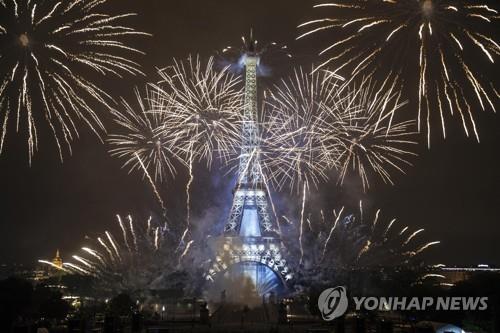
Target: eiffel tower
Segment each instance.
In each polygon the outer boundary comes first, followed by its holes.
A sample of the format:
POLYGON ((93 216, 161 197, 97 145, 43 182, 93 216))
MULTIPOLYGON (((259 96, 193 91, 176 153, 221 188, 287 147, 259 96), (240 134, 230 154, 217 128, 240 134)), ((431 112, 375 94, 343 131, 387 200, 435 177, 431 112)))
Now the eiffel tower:
POLYGON ((205 278, 214 283, 221 273, 234 280, 239 277, 251 280, 257 293, 262 296, 271 292, 278 293, 285 290, 287 281, 292 279, 292 275, 283 256, 283 248, 277 223, 269 214, 270 200, 261 167, 259 154, 260 144, 258 117, 257 74, 260 58, 256 48, 256 42, 251 36, 246 45, 246 51, 242 57, 242 62, 245 67, 245 94, 242 135, 241 153, 239 159, 238 177, 233 196, 233 200, 230 214, 225 226, 223 235, 218 239, 215 259, 205 278))

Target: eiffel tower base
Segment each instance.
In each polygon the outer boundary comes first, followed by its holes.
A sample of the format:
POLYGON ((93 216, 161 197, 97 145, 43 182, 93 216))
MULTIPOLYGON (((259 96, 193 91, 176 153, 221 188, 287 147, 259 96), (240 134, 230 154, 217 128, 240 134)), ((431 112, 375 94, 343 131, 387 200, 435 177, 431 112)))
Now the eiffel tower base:
POLYGON ((283 250, 279 241, 271 237, 251 237, 229 236, 222 236, 212 239, 210 246, 215 254, 212 263, 205 276, 208 283, 209 297, 215 299, 224 292, 224 298, 229 302, 247 304, 255 303, 260 304, 272 295, 283 296, 287 290, 287 280, 291 279, 291 275, 282 254, 283 250))

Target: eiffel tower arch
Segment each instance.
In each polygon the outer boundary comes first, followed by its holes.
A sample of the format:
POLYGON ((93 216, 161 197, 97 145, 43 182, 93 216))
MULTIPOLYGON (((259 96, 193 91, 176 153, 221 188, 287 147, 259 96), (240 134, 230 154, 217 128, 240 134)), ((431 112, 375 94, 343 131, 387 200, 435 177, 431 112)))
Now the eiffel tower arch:
POLYGON ((258 118, 257 87, 257 68, 259 64, 259 54, 254 50, 255 42, 251 39, 244 55, 245 75, 245 98, 242 131, 242 140, 237 182, 234 191, 231 210, 222 235, 216 239, 214 248, 215 256, 205 276, 206 280, 215 283, 224 279, 238 283, 250 283, 257 294, 261 296, 271 293, 279 294, 285 291, 287 283, 293 276, 287 264, 277 222, 269 213, 270 205, 270 200, 261 167, 259 154, 260 142, 258 118))

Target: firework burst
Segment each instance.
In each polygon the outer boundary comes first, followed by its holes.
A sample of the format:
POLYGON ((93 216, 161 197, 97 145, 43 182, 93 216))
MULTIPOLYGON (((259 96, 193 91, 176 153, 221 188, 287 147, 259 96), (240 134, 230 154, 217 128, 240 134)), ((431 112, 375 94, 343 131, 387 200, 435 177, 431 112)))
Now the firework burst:
MULTIPOLYGON (((175 139, 169 132, 164 129, 169 119, 165 113, 155 112, 151 104, 151 99, 150 94, 147 90, 145 98, 135 89, 136 101, 135 105, 129 104, 126 100, 122 99, 122 110, 113 110, 113 114, 115 118, 115 122, 121 129, 122 134, 111 134, 108 140, 111 147, 110 151, 111 155, 120 158, 124 160, 124 167, 128 168, 130 171, 137 170, 143 171, 140 161, 142 161, 147 170, 151 170, 155 181, 163 182, 168 174, 175 176, 176 170, 174 160, 183 162, 179 155, 179 153, 174 145, 175 139)), ((164 108, 168 107, 164 104, 164 108)))
POLYGON ((212 56, 203 64, 199 57, 191 57, 184 61, 174 60, 174 64, 158 71, 161 78, 160 83, 151 85, 155 95, 154 104, 155 112, 164 113, 169 120, 165 125, 165 130, 172 134, 176 145, 183 153, 187 161, 194 159, 203 160, 210 166, 216 153, 221 159, 227 159, 228 154, 238 146, 240 141, 241 110, 243 102, 243 94, 240 84, 240 79, 230 74, 227 68, 218 71, 212 56), (163 108, 167 102, 168 108, 163 108))
POLYGON ((338 144, 335 145, 335 151, 341 152, 333 158, 339 172, 339 183, 343 184, 346 176, 349 172, 355 172, 360 178, 365 191, 370 187, 370 175, 377 175, 386 183, 394 184, 390 173, 395 170, 404 173, 404 167, 411 165, 408 158, 416 155, 412 149, 416 146, 414 126, 414 121, 400 121, 400 112, 407 102, 401 101, 401 93, 395 90, 394 83, 387 89, 387 80, 381 85, 374 84, 369 80, 364 80, 360 85, 348 84, 341 88, 344 98, 338 100, 334 108, 325 108, 326 114, 343 114, 342 121, 336 124, 326 123, 325 138, 331 142, 330 136, 335 133, 336 139, 342 142, 342 150, 337 149, 338 144))
POLYGON ((52 132, 59 150, 61 161, 63 157, 63 144, 71 151, 71 141, 78 136, 77 122, 84 122, 98 137, 104 130, 104 126, 92 105, 100 105, 108 108, 113 99, 93 79, 100 76, 113 75, 121 78, 125 74, 136 75, 141 73, 139 64, 128 58, 132 54, 142 54, 142 52, 125 44, 128 37, 135 35, 147 35, 122 24, 126 19, 136 14, 107 15, 101 12, 100 8, 105 1, 87 1, 73 0, 64 2, 50 1, 12 0, 14 1, 0 1, 0 69, 0 101, 2 116, 2 126, 0 144, 0 153, 3 149, 8 128, 12 127, 19 132, 22 121, 27 123, 27 129, 29 158, 30 162, 38 143, 38 122, 45 121, 52 132))
MULTIPOLYGON (((176 242, 169 233, 166 225, 155 224, 151 217, 144 223, 136 224, 130 215, 124 218, 117 214, 117 220, 120 232, 115 234, 108 231, 94 240, 88 239, 88 244, 81 248, 80 253, 72 256, 72 261, 65 262, 62 268, 58 268, 70 274, 78 274, 94 277, 99 290, 103 291, 120 292, 127 291, 136 293, 145 292, 154 289, 161 289, 168 283, 168 275, 179 270, 181 261, 178 254, 175 250, 176 242)), ((50 265, 49 261, 41 260, 40 262, 50 265)))
POLYGON ((166 208, 157 188, 156 183, 163 182, 167 175, 175 176, 176 172, 175 162, 184 163, 173 143, 175 141, 168 131, 165 130, 165 125, 169 120, 165 113, 154 112, 151 105, 151 98, 146 90, 146 97, 142 97, 137 89, 136 92, 136 105, 132 105, 122 99, 123 110, 113 110, 112 112, 115 118, 115 122, 120 128, 121 133, 111 134, 108 140, 110 147, 110 154, 123 160, 124 162, 123 167, 128 168, 130 172, 137 170, 141 172, 151 185, 156 197, 165 213, 166 208))
MULTIPOLYGON (((416 259, 426 250, 435 245, 439 244, 439 241, 425 242, 422 236, 423 228, 413 231, 407 226, 401 226, 395 218, 386 222, 380 210, 376 210, 374 214, 364 213, 361 201, 359 211, 354 214, 346 214, 344 208, 332 212, 330 217, 314 219, 314 215, 309 218, 308 228, 305 228, 305 249, 304 264, 306 268, 343 269, 350 269, 358 267, 393 266, 404 264, 416 259)), ((289 245, 289 250, 297 248, 295 238, 291 237, 295 243, 289 245)))
POLYGON ((391 77, 395 80, 401 80, 406 87, 418 87, 418 129, 426 132, 429 147, 431 138, 431 123, 440 122, 443 137, 446 137, 446 122, 453 117, 460 117, 466 136, 474 135, 479 142, 479 136, 472 111, 478 106, 484 110, 488 108, 495 110, 499 95, 494 78, 486 73, 494 73, 494 63, 500 52, 500 47, 491 33, 495 28, 495 22, 499 17, 496 9, 485 4, 469 1, 459 3, 448 1, 422 0, 366 1, 351 0, 319 4, 314 7, 328 12, 327 17, 316 19, 303 23, 299 27, 306 30, 297 38, 302 38, 309 35, 330 32, 336 39, 320 52, 328 58, 322 65, 336 66, 336 71, 344 71, 354 76, 372 74, 391 77))
POLYGON ((343 184, 347 174, 354 171, 359 177, 365 190, 369 189, 371 174, 379 175, 384 182, 393 184, 391 172, 396 170, 404 173, 404 166, 411 165, 408 158, 414 155, 411 148, 416 145, 414 125, 414 121, 401 121, 400 113, 406 102, 401 100, 401 93, 397 88, 395 82, 389 83, 388 79, 380 84, 374 83, 372 79, 366 78, 359 84, 348 81, 329 71, 314 71, 309 74, 299 68, 291 78, 282 80, 281 85, 277 85, 267 97, 268 110, 265 117, 261 156, 263 161, 263 167, 270 181, 279 189, 288 186, 301 192, 302 185, 307 189, 312 185, 316 186, 319 182, 328 180, 331 171, 338 173, 339 184, 343 184))
POLYGON ((312 185, 316 186, 319 182, 327 179, 327 170, 331 168, 336 155, 340 154, 341 142, 337 138, 342 121, 342 116, 348 113, 324 113, 324 107, 335 109, 339 99, 337 93, 340 78, 331 75, 323 71, 314 72, 310 74, 299 67, 290 78, 282 80, 280 84, 276 85, 266 100, 268 110, 264 120, 261 158, 264 170, 273 184, 278 189, 285 187, 296 188, 300 191, 303 185, 307 189, 312 185), (325 131, 325 127, 332 130, 328 135, 325 131))

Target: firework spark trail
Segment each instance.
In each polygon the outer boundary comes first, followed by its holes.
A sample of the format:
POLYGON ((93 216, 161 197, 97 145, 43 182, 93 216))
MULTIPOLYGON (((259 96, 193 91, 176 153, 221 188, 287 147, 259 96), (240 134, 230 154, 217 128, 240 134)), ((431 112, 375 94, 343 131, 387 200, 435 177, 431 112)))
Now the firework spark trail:
POLYGON ((440 241, 432 241, 434 242, 430 242, 421 247, 416 251, 413 253, 412 254, 412 255, 416 255, 422 252, 428 248, 435 245, 440 244, 440 241))
POLYGON ((406 245, 412 240, 415 236, 424 231, 424 229, 420 229, 416 231, 411 234, 406 240, 403 244, 406 245))
MULTIPOLYGON (((128 216, 130 231, 132 235, 135 251, 137 252, 138 250, 137 235, 136 235, 134 226, 132 217, 133 216, 129 215, 128 216)), ((151 220, 151 216, 148 220, 148 227, 151 220)))
POLYGON ((97 239, 100 245, 103 246, 109 255, 109 257, 113 263, 115 260, 115 256, 114 256, 112 251, 111 250, 102 239, 103 238, 99 237, 97 239))
POLYGON ((26 120, 28 155, 30 162, 38 146, 38 129, 41 122, 46 122, 52 135, 62 161, 64 147, 71 155, 71 142, 79 137, 78 122, 85 124, 99 139, 104 131, 104 126, 95 110, 101 107, 108 109, 114 101, 112 97, 92 79, 95 73, 99 78, 114 77, 122 78, 126 75, 143 75, 138 64, 130 56, 144 53, 126 44, 130 37, 149 35, 124 25, 127 19, 136 14, 109 15, 102 12, 101 7, 109 1, 95 1, 89 4, 79 0, 70 0, 65 3, 52 1, 38 2, 27 0, 14 0, 0 7, 0 94, 2 98, 0 105, 4 115, 0 138, 0 154, 3 150, 7 131, 11 125, 19 133, 21 118, 26 120))
POLYGON ((372 226, 372 230, 374 230, 377 224, 379 218, 380 210, 379 208, 376 212, 372 226))
POLYGON ((302 265, 304 254, 303 239, 302 241, 303 236, 304 226, 303 227, 304 221, 305 202, 306 200, 306 187, 305 185, 303 186, 302 203, 301 213, 300 226, 299 242, 300 250, 300 265, 302 265))
POLYGON ((445 279, 446 277, 444 275, 431 273, 430 274, 426 274, 420 278, 422 279, 420 280, 423 280, 429 278, 436 278, 445 279))
POLYGON ((146 232, 149 236, 149 234, 151 230, 151 225, 152 217, 149 217, 148 221, 147 222, 147 227, 146 232))
POLYGON ((359 203, 360 219, 361 223, 363 223, 363 207, 362 200, 360 200, 359 203))
POLYGON ((111 245, 115 252, 117 258, 121 261, 122 259, 120 255, 120 252, 118 248, 111 235, 108 231, 105 231, 105 235, 106 235, 111 245))
POLYGON ((282 217, 289 225, 293 225, 293 224, 287 217, 283 215, 282 217))
POLYGON ((183 259, 187 254, 189 251, 191 247, 194 242, 194 240, 192 240, 188 242, 185 249, 179 258, 178 265, 180 265, 183 259))
POLYGON ((185 188, 186 196, 186 227, 184 232, 181 238, 179 246, 185 242, 185 238, 188 234, 190 229, 190 213, 191 207, 190 209, 191 203, 190 189, 194 179, 193 168, 193 152, 194 151, 190 150, 189 159, 189 166, 188 170, 189 174, 189 179, 186 185, 186 190, 185 188))
POLYGON ((159 227, 157 227, 154 232, 154 246, 156 250, 159 250, 159 227))
POLYGON ((82 264, 88 268, 92 270, 95 269, 95 266, 87 260, 86 260, 83 258, 76 255, 72 255, 73 259, 74 259, 82 264))
POLYGON ((106 265, 106 263, 103 258, 98 252, 87 247, 82 247, 82 250, 87 253, 96 258, 97 258, 102 265, 106 265))
POLYGON ((365 246, 362 247, 358 254, 356 258, 357 262, 362 256, 362 255, 369 251, 372 244, 371 240, 367 240, 365 246))
POLYGON ((308 225, 309 230, 312 231, 313 229, 311 219, 310 213, 306 220, 308 225))
POLYGON ((164 216, 166 215, 166 211, 167 211, 164 201, 163 201, 155 184, 143 162, 140 157, 138 153, 134 153, 140 165, 144 172, 144 174, 148 180, 159 203, 162 209, 162 212, 164 216))
POLYGON ((62 267, 60 267, 49 261, 45 260, 38 260, 39 263, 42 263, 50 266, 51 267, 61 271, 68 272, 69 272, 68 270, 62 267))
POLYGON ((185 238, 186 238, 189 231, 189 228, 185 228, 180 240, 178 246, 176 250, 176 252, 181 250, 179 249, 181 249, 183 244, 185 244, 185 238))
POLYGON ((86 275, 94 275, 88 270, 84 269, 81 267, 77 265, 70 263, 63 263, 64 266, 70 267, 70 268, 75 270, 86 275))
POLYGON ((124 242, 128 250, 131 251, 131 249, 128 242, 127 236, 127 232, 124 226, 121 218, 120 215, 117 214, 116 216, 119 224, 122 231, 122 235, 123 235, 124 242))
POLYGON ((385 230, 383 234, 383 237, 386 237, 391 228, 396 221, 396 219, 392 219, 385 230))
POLYGON ((299 25, 299 29, 307 29, 298 38, 331 32, 334 39, 319 54, 328 58, 320 67, 334 65, 333 73, 342 69, 354 77, 364 75, 382 75, 400 83, 405 87, 418 87, 413 97, 418 98, 418 117, 419 130, 426 131, 429 148, 431 139, 431 127, 434 122, 439 123, 443 137, 446 138, 446 122, 458 115, 465 133, 469 137, 470 128, 474 129, 474 136, 479 142, 479 136, 473 113, 469 112, 471 104, 477 104, 483 111, 487 108, 495 111, 498 98, 494 73, 495 58, 500 54, 500 48, 493 35, 489 36, 486 31, 494 32, 493 26, 498 18, 498 10, 469 0, 453 6, 446 2, 401 0, 390 1, 358 0, 347 0, 337 6, 327 3, 313 6, 324 11, 330 11, 329 7, 334 7, 336 18, 315 19, 299 25), (418 82, 412 81, 412 77, 418 77, 418 82), (449 115, 443 111, 450 110, 449 115), (435 121, 433 113, 437 114, 435 121))
POLYGON ((333 233, 336 228, 340 218, 344 209, 344 207, 342 207, 340 211, 336 217, 335 221, 332 227, 331 228, 327 238, 324 243, 321 260, 319 261, 323 261, 324 258, 327 250, 328 245, 332 237, 333 233))

